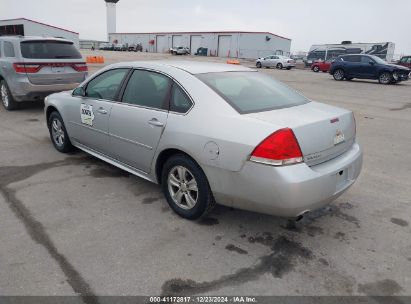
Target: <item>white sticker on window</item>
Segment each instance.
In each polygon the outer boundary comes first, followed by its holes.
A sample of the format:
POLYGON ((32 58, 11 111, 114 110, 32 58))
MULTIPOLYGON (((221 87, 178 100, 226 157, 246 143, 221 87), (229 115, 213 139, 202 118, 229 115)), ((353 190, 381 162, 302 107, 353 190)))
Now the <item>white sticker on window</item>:
POLYGON ((94 117, 93 108, 91 105, 81 104, 80 112, 81 116, 81 123, 86 124, 92 126, 93 124, 94 117))

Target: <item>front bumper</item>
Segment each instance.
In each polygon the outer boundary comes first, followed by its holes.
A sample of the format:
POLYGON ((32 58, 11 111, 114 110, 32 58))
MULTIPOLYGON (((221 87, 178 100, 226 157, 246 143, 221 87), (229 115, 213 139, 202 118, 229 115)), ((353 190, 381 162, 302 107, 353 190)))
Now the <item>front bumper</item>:
POLYGON ((347 190, 355 182, 359 175, 362 167, 362 150, 358 144, 354 143, 348 151, 334 159, 318 165, 310 167, 304 163, 280 167, 275 167, 247 161, 240 172, 215 172, 220 176, 209 176, 210 185, 217 203, 241 209, 287 217, 295 217, 307 211, 312 211, 330 203, 347 190))

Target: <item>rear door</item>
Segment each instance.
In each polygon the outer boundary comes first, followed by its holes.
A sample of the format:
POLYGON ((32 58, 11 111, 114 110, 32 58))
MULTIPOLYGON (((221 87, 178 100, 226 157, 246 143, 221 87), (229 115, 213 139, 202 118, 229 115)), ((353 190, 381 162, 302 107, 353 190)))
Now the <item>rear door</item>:
POLYGON ((72 103, 66 105, 65 112, 68 117, 70 135, 79 143, 91 149, 107 155, 109 154, 108 147, 109 143, 108 132, 108 122, 113 103, 117 100, 120 88, 125 77, 130 70, 125 68, 113 69, 105 72, 97 76, 88 82, 85 88, 85 96, 72 96, 72 103))
POLYGON ((48 40, 25 40, 20 43, 21 53, 26 67, 31 68, 31 72, 27 74, 29 80, 32 84, 39 85, 70 84, 75 83, 80 83, 84 81, 87 74, 87 67, 84 62, 81 55, 72 42, 68 41, 54 40, 46 39, 48 40))
POLYGON ((166 125, 168 114, 168 105, 170 96, 171 80, 166 76, 156 72, 144 70, 134 70, 129 79, 122 95, 121 102, 113 104, 111 111, 109 126, 110 142, 110 153, 121 162, 144 172, 149 172, 152 160, 161 136, 166 125))
POLYGON ((343 59, 345 62, 344 66, 345 72, 348 76, 361 78, 361 56, 357 55, 352 55, 348 56, 344 56, 343 59))

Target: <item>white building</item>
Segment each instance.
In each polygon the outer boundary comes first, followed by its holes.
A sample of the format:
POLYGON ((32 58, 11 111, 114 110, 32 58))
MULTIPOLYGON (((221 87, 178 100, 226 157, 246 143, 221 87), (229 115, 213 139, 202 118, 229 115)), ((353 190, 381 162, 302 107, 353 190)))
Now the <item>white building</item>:
POLYGON ((37 36, 52 37, 64 38, 73 41, 75 45, 79 48, 79 33, 65 29, 24 18, 20 18, 17 19, 0 20, 0 36, 7 35, 37 36))
POLYGON ((141 43, 144 51, 162 53, 168 52, 170 48, 179 46, 188 47, 193 55, 199 47, 208 48, 208 56, 213 56, 252 59, 272 54, 285 55, 290 55, 291 39, 287 38, 267 32, 245 32, 224 31, 220 32, 170 32, 136 33, 109 33, 109 43, 133 44, 137 44, 141 43))

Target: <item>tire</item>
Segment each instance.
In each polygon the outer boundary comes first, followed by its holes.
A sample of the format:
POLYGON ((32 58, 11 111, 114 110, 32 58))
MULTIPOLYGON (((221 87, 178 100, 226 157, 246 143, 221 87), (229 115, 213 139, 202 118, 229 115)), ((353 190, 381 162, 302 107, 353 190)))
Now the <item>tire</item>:
POLYGON ((393 78, 392 73, 388 72, 382 72, 379 77, 378 80, 380 84, 388 85, 389 84, 393 81, 393 78))
POLYGON ((344 71, 341 69, 336 69, 333 73, 333 75, 334 79, 338 81, 342 81, 343 80, 345 76, 344 75, 344 71))
POLYGON ((257 62, 256 65, 257 68, 262 68, 262 66, 261 62, 257 62))
POLYGON ((278 63, 276 66, 277 69, 282 69, 283 67, 282 63, 278 63))
POLYGON ((171 209, 180 216, 187 219, 194 220, 203 216, 210 212, 215 205, 214 199, 206 177, 202 170, 197 163, 187 156, 182 154, 177 154, 169 158, 163 166, 161 182, 163 192, 171 209))
POLYGON ((12 111, 18 108, 18 104, 14 99, 5 80, 1 80, 0 83, 0 95, 3 106, 7 111, 12 111))
POLYGON ((71 143, 64 124, 63 120, 61 116, 58 112, 55 111, 50 114, 48 121, 48 125, 50 137, 53 144, 56 149, 57 150, 62 153, 67 153, 73 150, 74 147, 71 143))
POLYGON ((318 73, 320 70, 321 69, 317 66, 315 66, 311 69, 315 72, 318 73))

